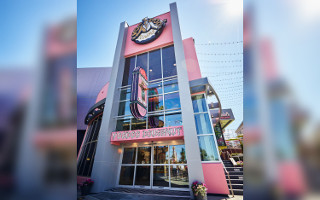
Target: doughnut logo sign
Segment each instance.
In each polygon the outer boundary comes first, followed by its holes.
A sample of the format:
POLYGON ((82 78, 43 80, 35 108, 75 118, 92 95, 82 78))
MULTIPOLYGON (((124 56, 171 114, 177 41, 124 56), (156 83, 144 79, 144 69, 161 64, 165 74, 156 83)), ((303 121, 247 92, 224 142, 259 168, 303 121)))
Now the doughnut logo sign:
POLYGON ((167 21, 166 19, 163 20, 155 18, 148 19, 150 18, 145 17, 142 21, 133 31, 131 35, 131 40, 138 44, 145 44, 153 41, 159 37, 163 30, 167 21))
POLYGON ((146 73, 144 69, 140 67, 135 67, 133 71, 133 76, 131 88, 130 107, 131 114, 137 119, 141 119, 146 115, 147 111, 147 103, 148 97, 147 95, 148 85, 146 73))

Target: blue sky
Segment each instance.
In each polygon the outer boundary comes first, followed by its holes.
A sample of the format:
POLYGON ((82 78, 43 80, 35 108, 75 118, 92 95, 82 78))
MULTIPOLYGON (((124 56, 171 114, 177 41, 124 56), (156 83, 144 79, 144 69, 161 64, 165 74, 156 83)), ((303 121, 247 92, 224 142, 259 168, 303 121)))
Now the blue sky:
POLYGON ((0 2, 0 68, 15 67, 15 68, 28 67, 34 67, 38 62, 42 55, 41 50, 43 43, 45 28, 51 25, 59 22, 67 18, 76 16, 76 8, 77 2, 74 0, 56 0, 52 1, 44 0, 4 0, 0 2))
MULTIPOLYGON (((182 36, 183 38, 194 37, 196 44, 196 48, 203 76, 208 76, 212 84, 219 96, 222 103, 223 108, 232 108, 236 119, 227 129, 236 129, 243 119, 242 98, 242 43, 225 45, 207 45, 209 42, 214 43, 219 42, 235 42, 243 40, 242 17, 242 1, 238 0, 202 0, 204 1, 177 0, 178 11, 182 36), (223 54, 232 54, 236 52, 236 55, 220 55, 223 54), (233 75, 230 72, 239 72, 233 75)), ((152 17, 169 11, 169 4, 173 2, 165 0, 159 1, 130 1, 126 0, 112 1, 108 1, 98 0, 94 1, 78 0, 78 13, 77 17, 78 21, 78 55, 78 67, 111 67, 113 60, 114 52, 118 35, 120 22, 127 21, 129 25, 135 24, 141 21, 145 16, 152 17)))

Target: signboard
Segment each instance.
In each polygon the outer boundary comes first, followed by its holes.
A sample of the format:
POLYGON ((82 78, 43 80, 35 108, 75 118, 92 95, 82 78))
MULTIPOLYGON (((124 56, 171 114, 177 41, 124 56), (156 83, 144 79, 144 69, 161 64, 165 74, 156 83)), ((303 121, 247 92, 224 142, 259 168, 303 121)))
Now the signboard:
POLYGON ((133 31, 131 35, 131 40, 138 44, 145 44, 153 41, 159 37, 163 30, 167 21, 166 19, 162 20, 157 18, 153 18, 149 19, 150 18, 145 17, 142 21, 133 31))
POLYGON ((177 126, 173 127, 168 127, 152 129, 134 130, 128 131, 124 131, 112 132, 111 137, 111 143, 114 144, 119 145, 120 143, 133 142, 153 141, 162 140, 166 140, 183 139, 184 134, 183 127, 184 126, 177 126))
POLYGON ((146 73, 144 69, 140 67, 136 67, 133 71, 133 76, 131 88, 130 107, 131 114, 137 119, 141 119, 146 115, 147 111, 147 91, 148 85, 146 73))
POLYGON ((222 109, 221 118, 219 119, 229 119, 234 120, 234 118, 233 113, 231 109, 222 109))

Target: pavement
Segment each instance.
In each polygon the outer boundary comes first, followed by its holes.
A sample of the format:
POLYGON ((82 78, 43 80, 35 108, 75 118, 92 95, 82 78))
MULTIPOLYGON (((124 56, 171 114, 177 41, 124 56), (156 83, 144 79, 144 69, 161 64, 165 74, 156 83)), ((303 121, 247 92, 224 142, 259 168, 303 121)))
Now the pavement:
MULTIPOLYGON (((123 193, 119 193, 111 192, 105 191, 107 192, 96 193, 98 194, 92 194, 85 196, 80 196, 79 195, 78 200, 189 200, 192 198, 181 197, 177 196, 177 197, 169 195, 161 195, 143 194, 123 193)), ((237 195, 235 195, 232 199, 231 194, 229 197, 227 196, 216 195, 208 194, 208 200, 243 200, 243 196, 237 195)))

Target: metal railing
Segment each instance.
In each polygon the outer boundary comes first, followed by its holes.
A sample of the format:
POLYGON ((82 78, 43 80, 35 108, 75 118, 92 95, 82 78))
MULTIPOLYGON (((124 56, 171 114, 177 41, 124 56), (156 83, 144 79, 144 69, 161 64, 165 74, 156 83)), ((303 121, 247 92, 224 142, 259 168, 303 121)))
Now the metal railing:
POLYGON ((231 192, 232 196, 232 199, 234 197, 234 193, 231 183, 229 172, 227 171, 225 166, 223 162, 223 167, 228 177, 228 180, 231 192))
MULTIPOLYGON (((234 193, 231 183, 229 172, 227 171, 225 166, 223 162, 222 161, 223 167, 224 168, 226 175, 227 173, 228 179, 228 180, 231 192, 232 196, 233 199, 234 197, 234 193)), ((231 157, 230 153, 227 151, 228 158, 230 159, 231 157)))

